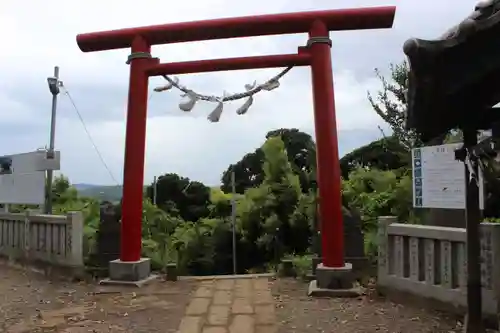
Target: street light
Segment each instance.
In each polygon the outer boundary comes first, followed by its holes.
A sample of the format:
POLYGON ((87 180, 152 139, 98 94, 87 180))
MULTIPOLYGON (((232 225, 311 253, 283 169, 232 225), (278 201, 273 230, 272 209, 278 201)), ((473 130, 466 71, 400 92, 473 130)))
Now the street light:
POLYGON ((57 77, 48 77, 47 80, 50 92, 55 96, 59 94, 60 91, 61 81, 59 81, 57 77))
MULTIPOLYGON (((60 92, 60 87, 64 85, 59 79, 59 67, 55 65, 54 70, 54 74, 52 77, 48 77, 47 81, 52 97, 51 123, 50 130, 50 137, 49 148, 47 154, 47 158, 51 159, 54 158, 55 135, 56 125, 57 98, 57 97, 60 92)), ((46 198, 45 211, 48 215, 52 213, 52 190, 53 170, 47 170, 47 179, 46 198)))

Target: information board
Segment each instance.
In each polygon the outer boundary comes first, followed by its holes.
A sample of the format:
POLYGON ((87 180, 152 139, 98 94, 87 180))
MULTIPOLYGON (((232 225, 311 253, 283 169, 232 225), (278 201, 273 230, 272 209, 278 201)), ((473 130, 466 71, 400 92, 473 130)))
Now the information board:
POLYGON ((53 158, 48 158, 46 151, 36 151, 32 152, 0 156, 0 204, 32 204, 36 205, 43 204, 45 199, 46 170, 58 170, 60 167, 60 151, 55 152, 53 158))
MULTIPOLYGON (((412 150, 413 176, 413 199, 414 207, 419 208, 465 209, 466 205, 466 194, 465 187, 466 183, 465 174, 465 167, 464 163, 455 159, 455 150, 461 147, 461 143, 456 144, 449 144, 416 148, 412 150)), ((482 172, 479 170, 479 199, 480 209, 484 209, 484 193, 482 172)))

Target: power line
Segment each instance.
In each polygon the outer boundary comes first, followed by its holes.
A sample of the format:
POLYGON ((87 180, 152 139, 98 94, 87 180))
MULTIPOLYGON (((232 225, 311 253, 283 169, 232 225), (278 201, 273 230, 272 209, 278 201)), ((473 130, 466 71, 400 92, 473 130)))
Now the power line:
POLYGON ((118 185, 120 185, 120 184, 114 176, 110 168, 109 168, 102 155, 91 135, 79 110, 70 93, 67 88, 63 86, 64 90, 78 117, 87 135, 89 140, 97 154, 101 162, 107 171, 112 180, 118 185))

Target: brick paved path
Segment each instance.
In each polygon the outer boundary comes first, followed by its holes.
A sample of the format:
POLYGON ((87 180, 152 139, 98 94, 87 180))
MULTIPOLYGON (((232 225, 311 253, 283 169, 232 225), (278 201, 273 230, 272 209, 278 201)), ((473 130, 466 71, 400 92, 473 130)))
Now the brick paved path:
POLYGON ((268 279, 260 277, 255 278, 222 279, 201 281, 188 306, 179 326, 179 333, 273 333, 277 332, 277 325, 275 317, 275 307, 268 279))

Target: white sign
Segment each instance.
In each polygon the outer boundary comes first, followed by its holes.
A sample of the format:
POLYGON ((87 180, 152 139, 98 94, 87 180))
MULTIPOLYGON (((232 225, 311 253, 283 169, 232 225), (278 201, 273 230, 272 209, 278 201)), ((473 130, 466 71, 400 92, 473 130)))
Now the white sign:
POLYGON ((36 205, 43 204, 45 200, 45 172, 41 171, 23 174, 8 174, 0 176, 0 203, 9 204, 31 204, 36 205))
MULTIPOLYGON (((10 155, 0 156, 0 168, 2 167, 2 162, 6 162, 11 161, 11 173, 17 173, 15 174, 25 173, 29 173, 37 171, 56 170, 60 170, 60 152, 55 150, 54 154, 54 158, 48 158, 46 151, 36 151, 32 152, 10 155)), ((0 169, 0 174, 2 173, 0 169)))
POLYGON ((0 203, 5 204, 43 204, 45 200, 45 184, 46 180, 45 176, 46 170, 58 170, 60 167, 60 152, 55 152, 54 157, 49 159, 46 151, 35 151, 33 152, 11 155, 0 156, 0 203))
MULTIPOLYGON (((466 205, 466 190, 465 167, 464 163, 455 159, 455 150, 463 145, 459 144, 449 144, 416 148, 412 150, 413 176, 413 199, 414 207, 419 208, 465 209, 466 205)), ((483 179, 482 172, 479 170, 479 201, 480 209, 484 209, 484 198, 483 179)))

